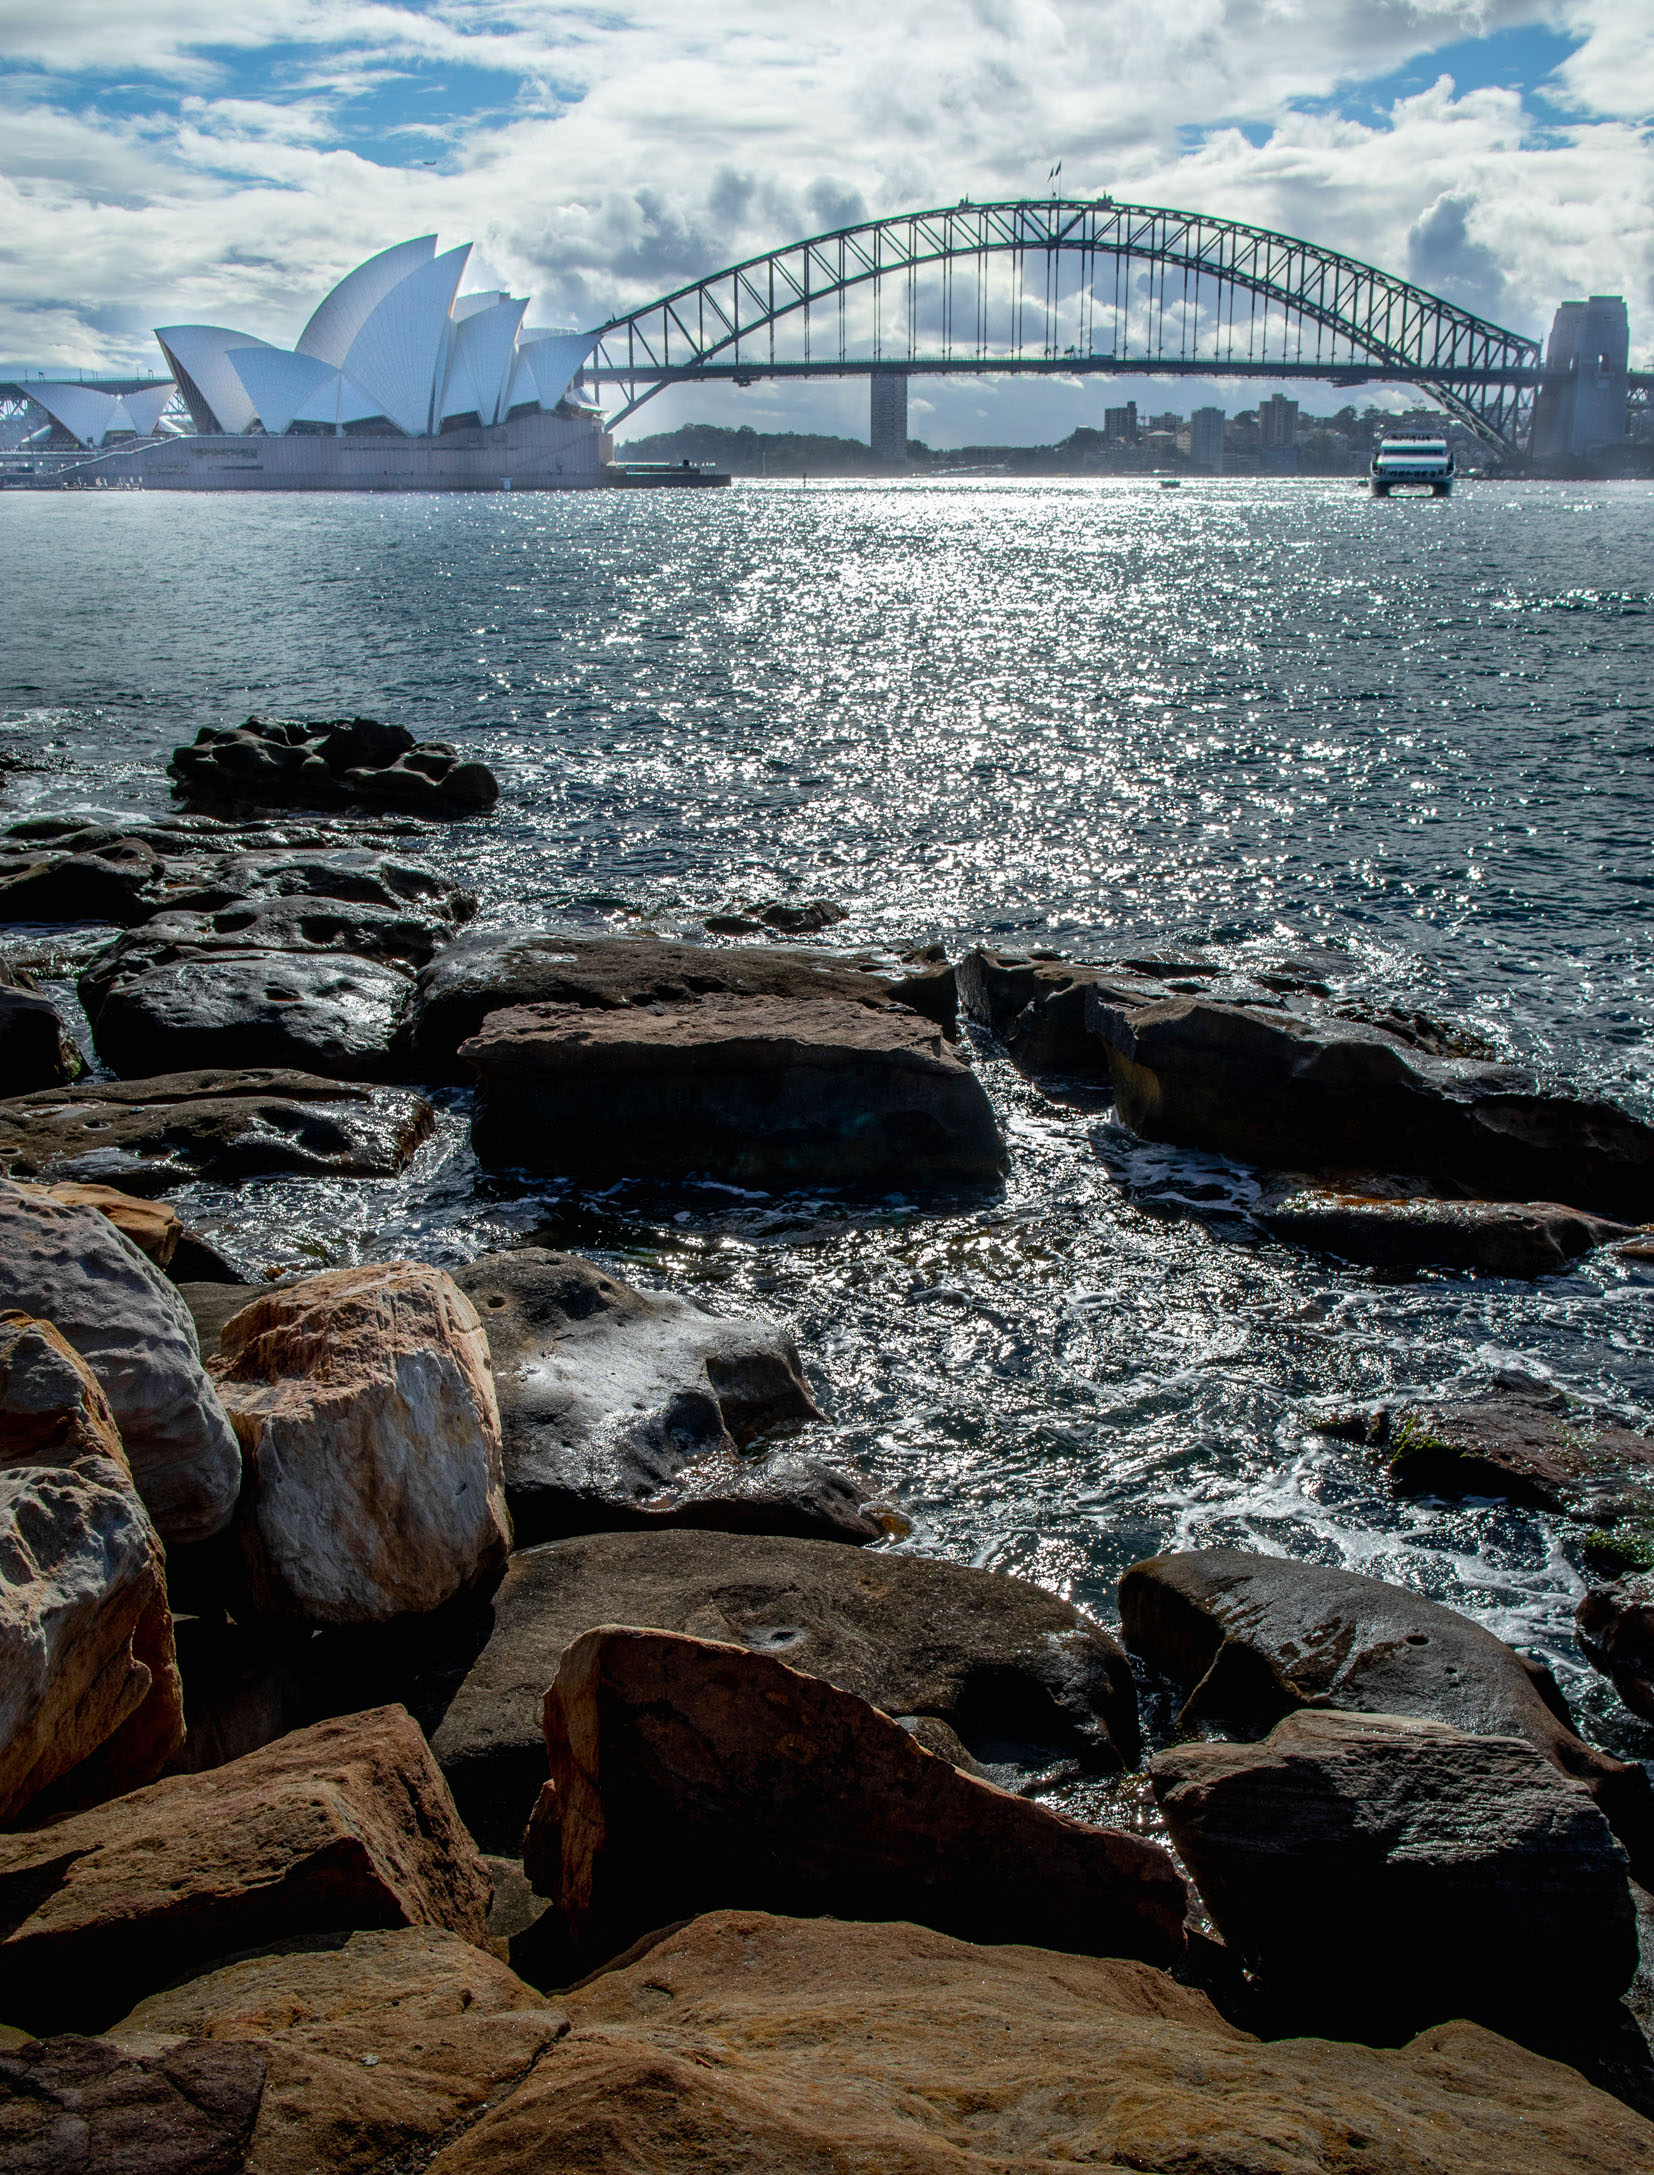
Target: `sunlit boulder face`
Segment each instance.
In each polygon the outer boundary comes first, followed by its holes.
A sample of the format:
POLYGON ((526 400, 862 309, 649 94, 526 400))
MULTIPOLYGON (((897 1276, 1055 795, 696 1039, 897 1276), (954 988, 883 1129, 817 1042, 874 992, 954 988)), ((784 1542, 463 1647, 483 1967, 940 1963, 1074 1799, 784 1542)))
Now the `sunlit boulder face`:
POLYGON ((398 243, 352 270, 319 304, 290 351, 221 326, 159 327, 156 335, 198 431, 217 434, 368 433, 426 437, 457 425, 495 426, 522 412, 554 412, 585 362, 593 342, 585 335, 523 331, 527 301, 496 291, 460 293, 470 254, 469 243, 438 254, 435 235, 398 243))

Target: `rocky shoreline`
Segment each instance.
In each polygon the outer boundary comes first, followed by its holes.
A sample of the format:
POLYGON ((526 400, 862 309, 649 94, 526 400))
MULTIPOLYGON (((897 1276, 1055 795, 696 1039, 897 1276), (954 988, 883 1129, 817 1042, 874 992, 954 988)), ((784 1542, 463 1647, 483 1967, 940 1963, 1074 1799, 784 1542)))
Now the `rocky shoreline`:
MULTIPOLYGON (((1013 1155, 972 1062, 984 1037, 1054 1098, 1114 1107, 1136 1135, 1253 1165, 1261 1232, 1374 1273, 1544 1278, 1598 1248, 1648 1248, 1654 1131, 1611 1105, 1550 1091, 1440 1020, 1338 1002, 1304 965, 1240 975, 1172 954, 1089 963, 975 948, 956 959, 833 949, 831 901, 764 902, 707 921, 708 943, 486 927, 432 856, 432 823, 487 810, 495 795, 452 750, 361 720, 207 733, 173 765, 187 812, 130 825, 35 816, 0 839, 0 1392, 0 2171, 292 2175, 314 2170, 1123 2166, 1349 2170, 1654 2168, 1654 2060, 1629 2006, 1654 1870, 1649 1772, 1587 1742, 1547 1670, 1425 1596, 1325 1566, 1219 1548, 1149 1557, 1120 1581, 1117 1632, 1026 1580, 888 1549, 901 1514, 810 1444, 821 1413, 783 1323, 705 1310, 545 1243, 502 1248, 454 1270, 411 1257, 254 1281, 166 1202, 188 1183, 393 1176, 463 1085, 481 1170, 991 1200, 1013 1155), (52 931, 74 931, 89 1052, 38 981, 62 978, 52 931), (1142 1809, 1102 1826, 1056 1808, 1063 1777, 1142 1809)), ((1327 1412, 1404 1493, 1502 1497, 1570 1520, 1597 1580, 1580 1608, 1581 1647, 1634 1713, 1654 1718, 1654 1442, 1529 1390, 1327 1412)))

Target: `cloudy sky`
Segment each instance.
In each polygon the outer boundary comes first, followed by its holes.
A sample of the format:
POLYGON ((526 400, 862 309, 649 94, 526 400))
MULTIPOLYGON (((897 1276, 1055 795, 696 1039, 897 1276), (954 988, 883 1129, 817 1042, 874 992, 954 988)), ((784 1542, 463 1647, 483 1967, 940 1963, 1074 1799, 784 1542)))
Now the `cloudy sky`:
MULTIPOLYGON (((971 0, 841 0, 803 8, 786 0, 606 0, 575 8, 529 0, 268 0, 0 0, 0 357, 56 367, 148 366, 154 323, 215 321, 289 343, 323 289, 364 255, 420 231, 477 243, 480 279, 535 295, 534 322, 587 325, 732 260, 856 218, 989 195, 1041 195, 1058 158, 1065 194, 1175 205, 1273 225, 1379 263, 1522 330, 1542 332, 1561 296, 1603 290, 1628 296, 1636 354, 1654 349, 1654 12, 1641 0, 971 0)), ((1055 437, 1101 410, 1106 384, 927 382, 912 427, 934 442, 1055 437)), ((634 428, 698 419, 866 431, 862 385, 662 395, 634 428)), ((1184 384, 1170 398, 1184 409, 1207 394, 1184 384)))

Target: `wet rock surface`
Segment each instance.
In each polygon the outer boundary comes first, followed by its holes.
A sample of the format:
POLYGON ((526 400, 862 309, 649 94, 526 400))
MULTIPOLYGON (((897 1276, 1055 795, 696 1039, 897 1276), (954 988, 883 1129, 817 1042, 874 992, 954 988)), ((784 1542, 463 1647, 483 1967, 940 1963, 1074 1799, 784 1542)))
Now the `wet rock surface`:
POLYGON ((1167 994, 1160 975, 1173 970, 1151 963, 1087 966, 1048 955, 996 952, 980 947, 967 952, 956 969, 961 1001, 965 1014, 997 1039, 1020 1070, 1035 1078, 1077 1081, 1111 1090, 1113 1078, 1107 1051, 1090 1032, 1087 1023, 1087 994, 1094 988, 1126 1006, 1167 994))
POLYGON ((0 2052, 0 2166, 28 2175, 217 2175, 243 2175, 248 2145, 260 2108, 267 2068, 260 2047, 186 2040, 143 2054, 124 2052, 102 2041, 61 2035, 0 2052))
POLYGON ((1559 2030, 1555 1989, 1602 2021, 1637 1971, 1637 1933, 1624 1853, 1584 1786, 1564 1775, 1525 1739, 1474 1736, 1417 1718, 1306 1709, 1283 1719, 1260 1744, 1185 1744, 1157 1754, 1149 1772, 1174 1842, 1222 1936, 1256 1978, 1277 2019, 1305 2029, 1393 2037, 1466 2015, 1522 2039, 1559 2030))
POLYGON ((51 1323, 87 1364, 110 1404, 136 1487, 164 1542, 206 1541, 226 1527, 234 1511, 242 1473, 235 1437, 202 1367, 190 1315, 171 1283, 94 1207, 64 1203, 0 1179, 0 1308, 12 1308, 51 1323))
POLYGON ((493 1599, 490 1635, 433 1734, 433 1745, 469 1825, 492 1849, 514 1851, 547 1769, 540 1705, 565 1649, 582 1634, 604 1624, 625 1624, 729 1642, 822 1678, 909 1725, 938 1722, 958 1746, 1009 1784, 1064 1766, 1106 1772, 1135 1764, 1139 1748, 1135 1692, 1124 1654, 1106 1632, 1066 1602, 1020 1579, 923 1557, 854 1551, 820 1541, 681 1531, 597 1535, 523 1551, 513 1558, 493 1599))
POLYGON ((152 1992, 240 1951, 337 1929, 419 1925, 445 1928, 480 1946, 485 1938, 489 1884, 418 1728, 400 1708, 385 1708, 314 1726, 207 1774, 173 1776, 39 1830, 0 1836, 0 1965, 8 1984, 27 1990, 31 2030, 101 2031, 152 1992))
POLYGON ((308 1626, 381 1624, 440 1608, 503 1565, 512 1538, 502 1475, 499 1420, 485 1337, 472 1304, 441 1269, 404 1261, 329 1272, 257 1297, 223 1324, 211 1376, 240 1443, 246 1474, 237 1526, 244 1606, 261 1620, 308 1626))
POLYGON ((585 1633, 565 1650, 543 1711, 551 1774, 524 1836, 524 1865, 537 1891, 553 1897, 572 1960, 600 1961, 684 1912, 732 1906, 923 1922, 982 1940, 1021 1940, 1169 1963, 1182 1953, 1185 1887, 1163 1850, 1118 1830, 1090 1828, 996 1789, 923 1750, 899 1724, 855 1696, 768 1656, 723 1643, 655 1631, 608 1628, 585 1633))
POLYGON ((146 920, 160 902, 164 884, 164 860, 150 845, 137 838, 95 836, 95 846, 72 852, 39 851, 0 858, 0 923, 35 923, 58 924, 96 922, 130 925, 146 920))
POLYGON ((406 728, 361 718, 313 724, 248 720, 238 728, 202 727, 194 743, 176 750, 168 767, 185 806, 223 811, 281 808, 335 809, 352 806, 446 817, 486 812, 498 798, 498 783, 484 764, 464 759, 449 743, 419 742, 406 728))
POLYGON ((1610 1679, 1627 1706, 1644 1719, 1654 1721, 1654 1575, 1644 1569, 1590 1588, 1578 1605, 1575 1621, 1581 1648, 1591 1666, 1610 1679))
POLYGON ((1654 1514, 1654 1439, 1571 1408, 1563 1396, 1502 1392, 1469 1399, 1423 1403, 1391 1403, 1337 1420, 1328 1430, 1387 1449, 1391 1482, 1399 1491, 1447 1496, 1484 1495, 1576 1516, 1608 1529, 1603 1544, 1611 1545, 1612 1529, 1623 1520, 1638 1525, 1654 1514))
POLYGON ((846 2163, 923 2175, 985 2175, 1069 2165, 1178 2171, 1178 2175, 1441 2175, 1622 2175, 1654 2164, 1654 2125, 1587 2084, 1573 2069, 1538 2058, 1473 2023, 1447 2023, 1396 2049, 1341 2045, 1314 2038, 1264 2044, 1227 2024, 1200 1994, 1141 1964, 962 1942, 913 1924, 869 1926, 720 1910, 667 1933, 635 1961, 559 1998, 572 2030, 521 2089, 435 2158, 431 2175, 539 2175, 549 2167, 652 2170, 652 2175, 819 2175, 846 2163))
POLYGON ((1434 1720, 1472 1736, 1524 1738, 1562 1772, 1584 1782, 1629 1854, 1639 1880, 1654 1870, 1654 1800, 1645 1771, 1586 1744, 1575 1732, 1553 1679, 1478 1625, 1414 1593, 1332 1567, 1223 1548, 1162 1555, 1131 1566, 1120 1583, 1119 1598, 1126 1645, 1186 1693, 1178 1723, 1260 1736, 1296 1709, 1313 1705, 1434 1720))
POLYGON ((499 1961, 448 1930, 417 1926, 318 1937, 310 1946, 247 1958, 150 1997, 109 2029, 109 2040, 124 2051, 182 2042, 205 2053, 256 2058, 266 2077, 247 2160, 249 2175, 342 2175, 404 2165, 403 2155, 425 2156, 530 2074, 567 2029, 567 2018, 499 1961))
MULTIPOLYGON (((456 1272, 455 1281, 475 1306, 487 1334, 503 1428, 506 1484, 521 1543, 628 1524, 666 1524, 696 1517, 743 1479, 747 1518, 761 1519, 767 1461, 740 1469, 735 1450, 774 1430, 819 1418, 791 1339, 778 1325, 756 1318, 711 1316, 680 1296, 636 1291, 576 1256, 529 1247, 486 1256, 456 1272)), ((840 1491, 829 1487, 815 1516, 820 1525, 864 1541, 881 1529, 841 1506, 840 1491)), ((811 1516, 796 1464, 774 1490, 775 1520, 811 1516)))
POLYGON ((1107 1049, 1121 1120, 1143 1136, 1274 1167, 1419 1173, 1497 1199, 1559 1203, 1632 1222, 1654 1214, 1654 1130, 1608 1103, 1540 1093, 1532 1077, 1516 1068, 1429 1057, 1380 1029, 1349 1022, 1181 998, 1129 1006, 1099 988, 1087 996, 1087 1025, 1107 1049))
POLYGON ((488 931, 464 935, 420 974, 408 1018, 406 1038, 410 1068, 420 1079, 470 1081, 473 1075, 458 1055, 461 1044, 479 1032, 490 1014, 525 1005, 552 1004, 599 1010, 681 1004, 706 994, 728 994, 799 999, 837 998, 878 1008, 898 1001, 945 1026, 952 1026, 952 971, 929 960, 915 961, 908 972, 879 973, 871 956, 758 945, 722 948, 647 938, 592 938, 567 934, 488 931))
POLYGON ((962 1054, 933 1026, 900 1009, 879 1010, 838 998, 803 1000, 718 994, 671 1006, 600 1011, 537 1004, 494 1013, 460 1052, 478 1076, 472 1139, 483 1161, 609 1177, 705 1175, 740 1186, 932 1189, 991 1183, 1003 1172, 1006 1151, 987 1097, 962 1054))
POLYGON ((276 1173, 385 1178, 399 1173, 432 1128, 431 1105, 411 1090, 343 1083, 300 1071, 254 1068, 194 1071, 45 1091, 0 1103, 0 1168, 16 1179, 105 1183, 125 1190, 158 1191, 196 1177, 227 1183, 276 1173))
POLYGON ((1595 1248, 1628 1238, 1631 1227, 1552 1202, 1513 1202, 1404 1197, 1300 1186, 1264 1203, 1259 1219, 1282 1241, 1346 1260, 1386 1269, 1438 1268, 1492 1277, 1531 1278, 1557 1274, 1595 1248))
POLYGON ((0 1097, 8 1097, 65 1084, 77 1076, 82 1064, 52 1000, 38 990, 31 976, 0 963, 0 1097))

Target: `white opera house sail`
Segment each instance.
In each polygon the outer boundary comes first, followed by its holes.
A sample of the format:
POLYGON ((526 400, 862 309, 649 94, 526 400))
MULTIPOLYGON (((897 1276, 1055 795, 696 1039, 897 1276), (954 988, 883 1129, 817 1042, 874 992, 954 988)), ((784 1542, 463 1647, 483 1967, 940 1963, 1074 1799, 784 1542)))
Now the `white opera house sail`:
POLYGON ((462 291, 471 245, 439 253, 435 235, 396 244, 351 271, 321 302, 290 349, 224 326, 172 324, 155 331, 170 376, 167 383, 118 397, 84 386, 30 382, 23 390, 50 416, 56 437, 100 453, 97 480, 189 489, 574 489, 613 479, 612 450, 599 413, 575 391, 595 336, 526 327, 527 300, 496 291, 462 291), (160 417, 175 391, 189 420, 163 425, 160 417))

